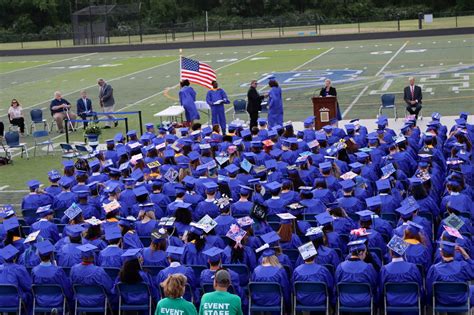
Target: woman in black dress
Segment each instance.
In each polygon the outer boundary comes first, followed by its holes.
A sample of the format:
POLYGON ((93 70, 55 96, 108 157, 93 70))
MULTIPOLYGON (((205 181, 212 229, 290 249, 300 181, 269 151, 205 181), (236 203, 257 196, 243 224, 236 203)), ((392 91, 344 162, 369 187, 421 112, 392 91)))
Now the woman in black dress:
MULTIPOLYGON (((323 97, 331 96, 333 97, 337 97, 337 93, 336 88, 332 87, 331 85, 331 81, 330 79, 326 79, 325 82, 325 87, 322 88, 320 92, 320 96, 323 97)), ((342 120, 342 117, 339 106, 339 104, 337 101, 337 118, 338 120, 342 120)))

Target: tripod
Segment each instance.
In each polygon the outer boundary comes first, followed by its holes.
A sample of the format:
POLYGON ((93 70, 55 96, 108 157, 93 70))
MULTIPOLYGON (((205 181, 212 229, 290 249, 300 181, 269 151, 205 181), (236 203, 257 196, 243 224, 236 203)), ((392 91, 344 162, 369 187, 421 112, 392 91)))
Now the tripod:
MULTIPOLYGON (((72 122, 71 123, 71 119, 69 113, 69 108, 66 107, 65 110, 67 119, 72 131, 75 131, 75 128, 72 122)), ((68 127, 67 125, 66 128, 68 127)))

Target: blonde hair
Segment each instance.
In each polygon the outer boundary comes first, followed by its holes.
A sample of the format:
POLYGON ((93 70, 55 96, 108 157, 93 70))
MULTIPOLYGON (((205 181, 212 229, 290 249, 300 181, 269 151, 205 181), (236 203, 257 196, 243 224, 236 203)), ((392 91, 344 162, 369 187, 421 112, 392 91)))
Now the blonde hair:
POLYGON ((163 288, 164 293, 166 297, 175 299, 183 296, 185 292, 185 286, 187 282, 187 277, 182 274, 177 273, 179 274, 173 274, 169 275, 166 279, 161 285, 163 288))
POLYGON ((269 264, 274 267, 282 268, 282 266, 279 261, 277 257, 278 256, 273 255, 271 256, 263 257, 262 260, 262 264, 269 264))

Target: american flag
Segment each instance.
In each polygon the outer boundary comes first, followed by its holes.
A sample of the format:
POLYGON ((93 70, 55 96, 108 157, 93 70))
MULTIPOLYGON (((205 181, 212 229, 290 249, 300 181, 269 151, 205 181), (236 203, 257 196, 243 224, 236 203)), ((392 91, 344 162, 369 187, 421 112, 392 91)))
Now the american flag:
POLYGON ((191 82, 201 85, 209 89, 213 89, 211 82, 216 80, 216 74, 214 70, 208 65, 204 63, 184 57, 181 57, 181 80, 187 79, 191 82))

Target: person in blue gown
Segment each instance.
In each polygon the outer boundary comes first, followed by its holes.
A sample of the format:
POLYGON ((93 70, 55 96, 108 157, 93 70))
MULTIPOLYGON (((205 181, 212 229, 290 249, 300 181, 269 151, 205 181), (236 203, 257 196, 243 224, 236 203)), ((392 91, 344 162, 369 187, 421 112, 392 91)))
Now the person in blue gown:
POLYGON ((168 261, 166 251, 165 253, 167 242, 167 234, 165 229, 160 228, 155 230, 151 234, 151 244, 142 251, 143 263, 144 266, 155 266, 166 267, 170 265, 168 261))
POLYGON ((97 259, 97 265, 103 267, 107 267, 120 268, 123 262, 122 257, 124 250, 120 247, 122 236, 121 232, 117 225, 108 225, 104 228, 105 232, 105 238, 108 243, 106 247, 99 252, 97 259))
POLYGON ((160 219, 163 215, 162 213, 160 217, 155 217, 155 208, 153 203, 146 203, 144 204, 140 204, 139 221, 137 221, 135 227, 136 231, 139 236, 150 236, 152 231, 157 228, 157 223, 156 219, 160 219))
POLYGON ((84 236, 82 242, 84 244, 91 244, 95 246, 100 250, 104 249, 107 245, 106 241, 103 239, 101 227, 101 221, 94 219, 90 219, 85 221, 87 230, 85 231, 84 236))
POLYGON ((61 191, 61 189, 58 183, 58 182, 61 177, 60 173, 56 170, 52 169, 54 170, 49 171, 48 174, 48 178, 50 182, 50 186, 47 187, 43 190, 47 193, 52 196, 54 196, 60 193, 61 191))
POLYGON ((405 242, 397 236, 394 236, 388 246, 390 249, 391 262, 381 268, 380 277, 380 291, 384 288, 387 283, 400 283, 413 282, 418 284, 420 294, 409 292, 404 293, 394 292, 388 293, 386 297, 387 301, 387 305, 392 306, 399 306, 399 307, 416 305, 418 297, 423 300, 424 294, 422 275, 416 265, 416 264, 406 261, 403 256, 406 250, 407 246, 399 246, 405 242))
MULTIPOLYGON (((72 285, 93 286, 101 286, 104 290, 110 301, 114 300, 114 296, 112 295, 113 281, 105 271, 103 268, 94 264, 94 252, 97 248, 93 245, 87 244, 79 247, 81 254, 81 262, 73 266, 70 271, 70 277, 72 285)), ((95 307, 104 305, 105 296, 101 295, 83 295, 77 294, 75 298, 81 306, 95 307)))
MULTIPOLYGON (((23 197, 21 204, 21 210, 37 210, 39 207, 49 205, 47 204, 52 204, 52 196, 48 194, 43 194, 40 188, 41 183, 37 180, 30 180, 27 184, 29 189, 29 193, 23 197)), ((28 225, 34 224, 35 220, 34 216, 29 218, 29 216, 24 218, 28 225)))
POLYGON ((218 87, 217 81, 213 81, 212 84, 213 88, 207 92, 206 99, 207 104, 211 107, 212 123, 214 125, 219 125, 221 129, 222 134, 225 135, 226 133, 226 124, 225 109, 224 104, 229 104, 230 102, 224 90, 218 87))
MULTIPOLYGON (((433 283, 436 282, 464 282, 468 283, 474 279, 474 262, 463 248, 458 246, 454 243, 445 241, 440 241, 441 255, 442 261, 432 266, 427 273, 426 280, 427 296, 432 297, 433 283), (458 261, 453 258, 456 251, 459 251, 463 257, 463 260, 458 261)), ((438 303, 444 305, 457 305, 465 303, 468 297, 463 292, 455 295, 454 291, 452 294, 442 294, 437 297, 438 303)), ((470 289, 470 295, 471 307, 473 306, 474 296, 474 288, 471 284, 470 289)))
MULTIPOLYGON (((288 276, 285 270, 278 260, 278 259, 275 255, 275 251, 271 249, 266 249, 262 254, 262 263, 253 270, 250 281, 253 282, 274 282, 279 283, 282 288, 290 288, 288 276)), ((252 293, 251 299, 255 304, 265 306, 271 306, 280 305, 280 295, 273 293, 252 293)), ((289 309, 290 303, 291 290, 283 290, 283 294, 285 309, 289 309)))
POLYGON ((118 276, 115 280, 114 289, 111 291, 118 296, 117 288, 119 283, 128 284, 138 284, 142 283, 148 286, 148 291, 122 292, 122 298, 125 304, 147 304, 149 299, 149 292, 154 301, 158 301, 159 297, 158 289, 155 284, 152 278, 149 274, 142 270, 141 263, 142 259, 139 253, 143 250, 139 248, 137 249, 129 249, 122 254, 124 261, 123 265, 118 276))
POLYGON ((364 240, 359 240, 348 243, 350 254, 350 258, 343 262, 336 268, 335 281, 338 284, 343 282, 362 283, 370 284, 372 295, 372 297, 367 294, 359 294, 355 295, 349 294, 340 294, 339 297, 341 305, 348 306, 353 306, 355 307, 371 305, 371 299, 373 296, 376 300, 377 293, 378 275, 372 264, 364 262, 364 260, 367 254, 367 249, 364 244, 364 240))
MULTIPOLYGON (((53 284, 61 286, 64 293, 70 306, 73 306, 73 292, 70 280, 62 268, 56 266, 52 255, 54 252, 54 246, 47 240, 37 244, 38 253, 41 263, 37 266, 33 268, 31 272, 32 282, 34 285, 53 284)), ((62 296, 45 295, 37 294, 36 299, 37 306, 46 307, 53 307, 62 306, 63 300, 62 296)))
POLYGON ((206 241, 205 235, 203 230, 199 228, 195 227, 191 227, 187 236, 187 241, 185 245, 183 254, 182 259, 183 264, 188 265, 206 265, 207 261, 207 257, 201 253, 209 248, 209 246, 206 241))
POLYGON ((31 227, 31 232, 40 231, 39 235, 46 239, 49 239, 52 243, 56 243, 59 239, 59 232, 57 226, 53 222, 53 211, 49 205, 42 207, 38 208, 37 213, 40 218, 37 222, 33 223, 31 227))
POLYGON ((284 117, 283 118, 284 113, 283 108, 282 90, 279 86, 275 78, 270 78, 269 83, 270 90, 268 93, 268 124, 270 128, 279 125, 283 125, 284 117))
POLYGON ((425 271, 427 271, 431 265, 432 259, 431 246, 429 247, 427 246, 428 240, 420 233, 423 228, 419 225, 409 220, 407 228, 404 231, 403 240, 409 244, 408 248, 405 253, 406 261, 414 263, 423 265, 425 271))
POLYGON ((181 106, 183 106, 185 110, 186 122, 191 126, 194 120, 199 120, 200 116, 195 104, 196 100, 196 93, 194 89, 190 85, 189 80, 185 79, 180 82, 181 88, 179 92, 179 99, 181 106))
POLYGON ((119 219, 118 226, 120 227, 122 235, 122 249, 137 248, 142 248, 144 247, 138 235, 135 230, 135 223, 136 221, 134 217, 128 216, 129 217, 119 219))
POLYGON ((58 261, 57 259, 58 266, 65 267, 71 267, 76 264, 80 263, 81 259, 81 251, 77 248, 82 245, 82 238, 81 234, 85 229, 80 225, 72 225, 67 228, 68 238, 69 236, 69 242, 64 242, 60 248, 57 253, 58 261))
MULTIPOLYGON (((22 300, 25 303, 28 314, 31 314, 32 308, 32 294, 31 287, 32 283, 30 275, 24 266, 16 264, 15 262, 19 252, 13 245, 8 245, 0 250, 0 256, 4 262, 0 266, 0 284, 12 285, 16 287, 18 290, 22 300)), ((3 295, 0 298, 0 305, 13 307, 18 306, 18 299, 13 296, 3 295)))
MULTIPOLYGON (((334 249, 327 246, 327 240, 322 229, 320 228, 310 228, 305 234, 313 244, 317 252, 317 254, 313 259, 314 262, 319 265, 331 265, 335 268, 339 265, 340 261, 340 257, 334 249)), ((296 266, 304 264, 304 260, 300 254, 296 262, 296 266)))
POLYGON ((240 199, 230 205, 231 209, 232 216, 236 217, 234 218, 247 216, 249 215, 252 208, 253 204, 248 198, 249 198, 251 192, 251 188, 247 186, 240 186, 239 195, 240 195, 240 199))

